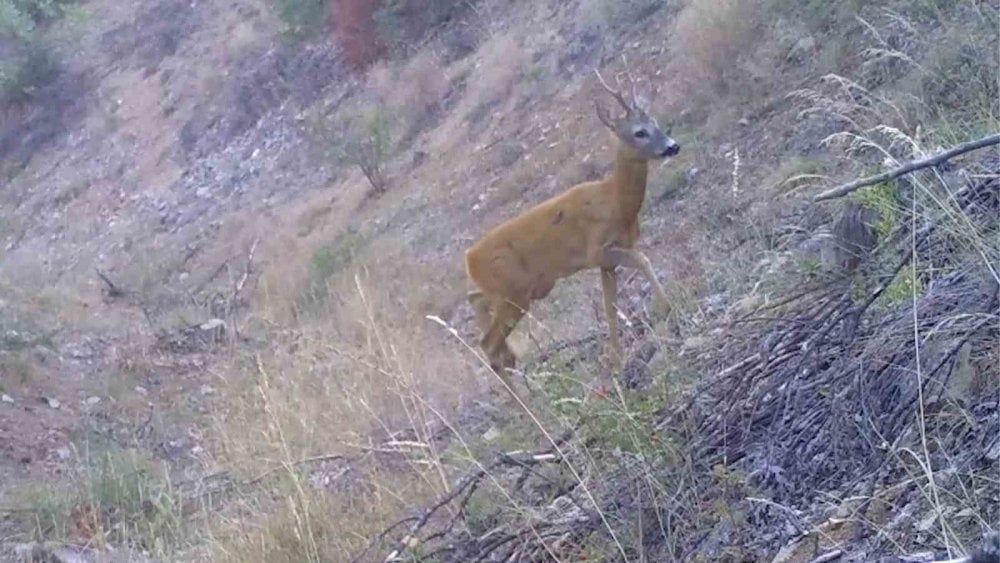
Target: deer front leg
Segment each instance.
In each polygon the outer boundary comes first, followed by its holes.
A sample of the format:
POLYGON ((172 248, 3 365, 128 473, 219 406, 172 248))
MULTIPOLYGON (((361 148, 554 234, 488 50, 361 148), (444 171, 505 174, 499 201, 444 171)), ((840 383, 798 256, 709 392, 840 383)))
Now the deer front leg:
POLYGON ((490 312, 489 299, 484 295, 482 291, 476 290, 468 291, 468 300, 473 309, 476 323, 482 333, 486 333, 490 328, 492 321, 492 316, 490 312))
POLYGON ((617 282, 614 267, 610 268, 602 268, 601 273, 604 307, 607 320, 611 347, 611 360, 613 371, 621 370, 623 357, 618 334, 616 298, 617 296, 617 282))
POLYGON ((637 270, 643 274, 652 286, 658 308, 662 314, 668 314, 670 309, 669 302, 663 287, 657 279, 649 259, 639 250, 616 247, 609 247, 604 250, 602 268, 612 268, 619 266, 637 270))
POLYGON ((506 370, 514 368, 516 361, 515 356, 505 341, 525 312, 525 308, 508 300, 495 304, 495 312, 491 324, 482 341, 481 345, 489 361, 491 369, 499 376, 509 391, 517 397, 513 381, 506 370))

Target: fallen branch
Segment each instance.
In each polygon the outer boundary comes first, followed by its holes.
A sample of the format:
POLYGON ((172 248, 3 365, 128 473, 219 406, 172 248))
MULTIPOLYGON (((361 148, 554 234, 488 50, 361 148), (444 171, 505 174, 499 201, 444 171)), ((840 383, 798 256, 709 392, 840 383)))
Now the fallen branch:
MULTIPOLYGON (((407 523, 412 522, 404 536, 397 541, 385 558, 385 562, 404 560, 406 551, 417 546, 445 536, 452 530, 484 478, 493 471, 502 466, 528 467, 551 463, 559 463, 563 460, 554 450, 542 450, 531 453, 519 451, 498 453, 490 463, 480 465, 466 474, 452 489, 440 497, 431 505, 423 509, 419 515, 406 517, 392 524, 371 539, 365 549, 351 559, 352 563, 361 561, 379 544, 387 539, 392 531, 407 523), (420 533, 441 509, 452 504, 458 498, 456 513, 449 519, 442 530, 432 533, 421 539, 420 533)), ((564 443, 572 434, 568 432, 557 438, 556 443, 564 443)))
POLYGON ((125 296, 128 293, 111 281, 110 278, 99 269, 95 269, 97 276, 107 285, 107 295, 111 298, 117 298, 125 296))
POLYGON ((983 138, 958 145, 937 155, 911 161, 895 169, 873 176, 857 180, 826 191, 814 196, 813 201, 817 202, 841 197, 851 193, 861 188, 877 184, 891 180, 920 169, 936 166, 956 156, 992 145, 1000 145, 1000 132, 983 138))

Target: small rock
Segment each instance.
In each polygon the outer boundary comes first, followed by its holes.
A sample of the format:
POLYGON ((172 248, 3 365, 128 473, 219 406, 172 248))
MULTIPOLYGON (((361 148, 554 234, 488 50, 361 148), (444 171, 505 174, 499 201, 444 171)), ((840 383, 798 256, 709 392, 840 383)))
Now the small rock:
POLYGON ((148 390, 145 387, 141 386, 137 386, 133 389, 137 394, 144 395, 148 394, 148 390))
POLYGON ((58 399, 54 398, 48 398, 47 397, 46 402, 50 408, 55 409, 59 409, 61 405, 61 403, 58 399))
POLYGON ((69 460, 72 452, 69 448, 64 446, 56 449, 56 453, 59 459, 63 461, 69 460))
POLYGON ((937 520, 937 514, 932 512, 932 513, 922 519, 918 522, 914 526, 916 530, 925 532, 931 530, 937 520))
POLYGON ((181 272, 178 277, 178 281, 183 282, 187 280, 190 276, 191 275, 187 272, 181 272))
POLYGON ((221 319, 217 318, 213 318, 200 325, 199 328, 204 331, 210 331, 217 328, 224 327, 226 323, 221 319))
POLYGON ((36 543, 19 543, 12 548, 15 556, 18 561, 31 561, 35 560, 36 543))
POLYGON ((86 399, 86 404, 92 406, 96 405, 101 402, 101 398, 97 396, 91 396, 86 399))
POLYGON ((749 120, 746 118, 742 118, 738 120, 738 125, 745 127, 749 126, 750 124, 749 120))
POLYGON ((787 56, 787 60, 792 61, 804 60, 817 46, 817 42, 815 38, 811 36, 805 36, 797 41, 795 45, 790 49, 787 56))
POLYGON ((495 440, 500 437, 501 433, 496 426, 492 426, 483 434, 482 438, 486 441, 491 442, 495 440))
POLYGON ((2 394, 1 396, 0 394, 0 401, 4 402, 5 403, 13 404, 15 401, 12 397, 6 394, 2 394))
POLYGON ((215 393, 215 389, 209 385, 206 384, 201 387, 200 391, 201 395, 205 396, 210 395, 215 393))

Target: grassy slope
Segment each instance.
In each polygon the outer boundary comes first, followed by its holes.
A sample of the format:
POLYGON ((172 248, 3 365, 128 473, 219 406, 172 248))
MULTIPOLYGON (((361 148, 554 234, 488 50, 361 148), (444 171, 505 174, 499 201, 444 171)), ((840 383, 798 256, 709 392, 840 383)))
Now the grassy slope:
MULTIPOLYGON (((150 490, 165 503, 146 524, 117 534, 159 544, 153 551, 200 550, 236 560, 337 559, 364 546, 366 537, 446 488, 454 474, 497 448, 531 448, 545 444, 532 425, 472 404, 489 381, 466 346, 424 316, 437 315, 456 325, 460 336, 475 341, 462 301, 461 250, 486 227, 565 187, 606 170, 608 139, 592 115, 589 70, 604 54, 613 68, 622 52, 658 92, 656 108, 685 147, 683 156, 653 174, 642 243, 670 283, 684 336, 697 335, 709 309, 705 296, 732 303, 754 286, 754 270, 776 243, 775 233, 811 186, 782 184, 805 173, 845 177, 862 170, 857 158, 820 143, 844 125, 834 117, 799 119, 802 106, 785 96, 796 89, 820 87, 820 77, 833 72, 859 81, 895 103, 901 111, 860 112, 859 131, 886 123, 932 147, 997 127, 995 99, 989 80, 990 26, 996 12, 968 4, 886 2, 863 9, 773 0, 741 3, 711 0, 650 11, 650 3, 591 1, 544 6, 484 2, 468 21, 482 41, 470 56, 446 63, 445 37, 408 59, 388 62, 370 72, 331 115, 322 100, 302 108, 302 121, 317 147, 337 146, 336 121, 369 111, 386 112, 397 144, 388 158, 389 193, 366 201, 367 186, 357 172, 341 172, 321 193, 305 191, 264 211, 210 209, 223 225, 202 238, 203 250, 190 264, 164 266, 184 250, 185 232, 141 239, 152 273, 127 273, 138 254, 125 248, 113 252, 120 271, 138 291, 169 295, 180 270, 203 278, 225 258, 242 259, 254 239, 259 280, 249 311, 239 319, 252 343, 210 357, 208 366, 187 371, 193 382, 156 396, 169 410, 178 408, 171 395, 210 387, 224 390, 210 417, 197 417, 207 450, 195 469, 224 469, 248 479, 260 474, 263 462, 295 461, 323 453, 363 458, 347 477, 335 460, 315 471, 282 470, 275 485, 245 492, 209 519, 208 531, 181 542, 175 531, 186 528, 180 501, 154 475, 138 484, 99 472, 96 482, 129 483, 127 495, 69 488, 67 503, 82 495, 123 510, 136 510, 150 490), (364 449, 371 440, 424 444, 387 468, 364 449), (400 95, 396 76, 420 85, 415 94, 400 95), (775 186, 798 188, 795 196, 778 198, 775 186), (421 163, 413 158, 417 149, 430 155, 421 163)), ((534 311, 535 317, 514 337, 525 358, 563 342, 600 333, 596 277, 585 274, 568 281, 534 311)), ((536 380, 555 396, 581 394, 583 384, 602 372, 600 350, 592 346, 578 359, 536 380)), ((194 45, 211 45, 214 52, 238 53, 244 44, 219 46, 211 41, 212 29, 234 29, 218 13, 172 64, 180 75, 227 58, 205 60, 194 45)), ((644 423, 627 423, 663 401, 624 405, 604 432, 636 449, 644 423)), ((17 283, 24 284, 33 253, 56 246, 42 228, 19 252, 3 256, 17 283)), ((182 119, 143 124, 140 96, 123 134, 172 138, 182 119)), ((679 346, 640 328, 628 337, 662 342, 653 372, 683 375, 685 362, 666 352, 679 346)), ((176 174, 153 161, 137 165, 138 179, 169 195, 176 174)), ((208 316, 208 310, 183 311, 167 298, 162 306, 165 329, 208 316)), ((98 288, 70 275, 62 294, 96 307, 98 288)), ((569 420, 558 406, 540 404, 543 426, 554 432, 569 420)), ((52 322, 103 331, 84 313, 82 326, 64 317, 52 322)), ((116 303, 117 327, 139 321, 116 303)), ((142 360, 156 360, 141 338, 131 336, 142 360)), ((118 72, 123 90, 147 81, 118 72)), ((643 290, 636 282, 624 284, 623 296, 643 290)), ((660 382, 668 399, 676 382, 660 382)), ((151 137, 140 141, 148 151, 159 141, 151 137)), ((288 168, 293 174, 322 160, 288 168)), ((85 271, 67 260, 63 271, 85 271)), ((196 82, 208 97, 212 84, 196 82)), ((109 231, 112 242, 129 237, 109 231)), ((50 517, 64 523, 60 507, 50 517)))

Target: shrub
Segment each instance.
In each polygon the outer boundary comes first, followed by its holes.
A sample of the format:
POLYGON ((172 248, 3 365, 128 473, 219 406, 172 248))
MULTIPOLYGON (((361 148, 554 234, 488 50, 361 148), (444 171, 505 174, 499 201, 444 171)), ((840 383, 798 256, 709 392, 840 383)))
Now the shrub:
POLYGON ((443 68, 433 53, 426 50, 417 54, 406 61, 397 63, 389 62, 377 63, 369 73, 369 88, 375 97, 383 106, 383 111, 391 114, 398 123, 393 132, 398 137, 397 141, 401 144, 405 143, 430 124, 438 115, 438 110, 450 89, 451 84, 443 68), (407 88, 400 88, 398 84, 406 84, 407 88))
POLYGON ((61 16, 70 4, 64 0, 0 0, 0 41, 5 41, 5 50, 0 52, 7 60, 0 63, 0 105, 23 102, 34 98, 38 90, 54 81, 62 68, 50 45, 38 37, 38 28, 61 16))
POLYGON ((753 47, 759 43, 767 22, 764 0, 693 0, 679 14, 669 41, 672 51, 677 55, 673 58, 671 75, 681 78, 680 86, 689 97, 699 97, 704 99, 706 95, 726 96, 730 92, 741 92, 741 96, 745 96, 759 68, 754 59, 767 53, 757 53, 758 49, 753 47))
POLYGON ((612 28, 618 28, 641 21, 667 5, 664 0, 583 0, 578 7, 578 15, 577 19, 581 31, 585 33, 600 33, 612 28))
POLYGON ((330 0, 272 0, 273 7, 278 17, 286 25, 286 33, 293 38, 300 39, 310 37, 326 27, 329 19, 330 0))
POLYGON ((409 46, 417 45, 428 32, 459 14, 473 2, 460 0, 385 0, 380 8, 375 12, 374 17, 378 39, 394 51, 403 51, 409 46))
POLYGON ((29 101, 37 96, 39 90, 55 81, 62 69, 61 61, 57 58, 48 46, 38 41, 29 42, 21 55, 16 57, 14 62, 0 66, 0 104, 4 105, 29 101))
POLYGON ((349 131, 343 150, 345 159, 359 168, 374 190, 376 197, 384 193, 387 188, 387 181, 384 167, 392 147, 392 136, 390 130, 390 120, 387 112, 383 105, 376 104, 357 120, 349 131))
POLYGON ((26 41, 30 40, 33 36, 35 27, 35 22, 28 12, 27 12, 20 7, 20 2, 16 2, 12 0, 0 0, 0 38, 11 38, 26 41))

